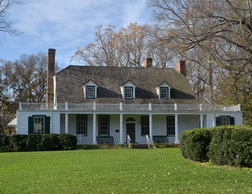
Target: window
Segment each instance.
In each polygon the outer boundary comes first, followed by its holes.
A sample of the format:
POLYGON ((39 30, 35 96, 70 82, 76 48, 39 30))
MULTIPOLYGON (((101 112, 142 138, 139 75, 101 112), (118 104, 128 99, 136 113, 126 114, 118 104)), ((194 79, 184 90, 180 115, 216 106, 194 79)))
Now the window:
POLYGON ((220 117, 216 117, 216 126, 223 125, 235 125, 235 121, 234 117, 226 116, 218 116, 220 117))
POLYGON ((45 115, 35 115, 28 117, 28 134, 50 134, 50 117, 45 115))
POLYGON ((125 87, 125 98, 128 99, 132 99, 133 97, 133 87, 125 87))
POLYGON ((87 99, 93 99, 97 98, 97 90, 98 86, 91 80, 90 80, 82 86, 83 91, 84 95, 84 98, 87 99))
POLYGON ((77 115, 77 119, 76 134, 88 135, 87 134, 87 116, 85 115, 77 115))
POLYGON ((220 119, 220 125, 230 125, 230 117, 224 116, 219 117, 220 119))
POLYGON ((122 98, 127 99, 133 99, 137 98, 135 96, 135 92, 136 88, 135 84, 130 81, 128 81, 121 86, 120 87, 121 92, 122 96, 122 98))
POLYGON ((99 136, 109 136, 109 116, 107 115, 100 115, 99 118, 99 136))
POLYGON ((160 87, 160 99, 168 99, 169 98, 168 91, 168 87, 160 87))
POLYGON ((86 97, 87 99, 91 99, 95 98, 95 87, 93 86, 86 86, 86 97))
POLYGON ((161 99, 170 99, 170 92, 171 88, 164 80, 164 82, 160 84, 160 85, 155 88, 157 93, 158 98, 161 99))
POLYGON ((33 133, 40 134, 44 134, 45 132, 45 117, 43 116, 34 116, 33 119, 34 127, 33 131, 35 132, 33 133))
POLYGON ((173 116, 167 116, 167 135, 170 136, 174 136, 175 134, 175 117, 173 116))
POLYGON ((149 135, 149 116, 142 116, 141 119, 141 130, 142 136, 147 135, 149 135))

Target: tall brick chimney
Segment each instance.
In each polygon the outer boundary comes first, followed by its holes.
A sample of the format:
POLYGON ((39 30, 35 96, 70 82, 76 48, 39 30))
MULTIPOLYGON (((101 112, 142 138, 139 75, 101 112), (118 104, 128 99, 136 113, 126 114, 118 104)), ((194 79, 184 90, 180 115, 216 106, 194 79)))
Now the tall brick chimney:
POLYGON ((184 60, 181 60, 177 62, 176 66, 176 70, 180 73, 186 77, 186 65, 184 60))
POLYGON ((145 68, 149 68, 152 67, 152 58, 145 58, 144 62, 144 66, 145 68))
POLYGON ((53 77, 55 74, 55 51, 57 50, 53 49, 48 49, 48 60, 47 77, 47 103, 54 103, 54 81, 53 77))

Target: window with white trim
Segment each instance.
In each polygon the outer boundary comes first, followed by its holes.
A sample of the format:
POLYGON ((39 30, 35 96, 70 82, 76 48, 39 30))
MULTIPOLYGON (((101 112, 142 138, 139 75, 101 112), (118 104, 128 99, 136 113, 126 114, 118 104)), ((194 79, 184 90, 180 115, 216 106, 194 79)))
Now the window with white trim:
POLYGON ((160 87, 160 99, 168 99, 169 98, 169 94, 168 91, 169 93, 169 88, 167 87, 160 87))
POLYGON ((121 86, 120 86, 122 97, 122 98, 127 99, 135 99, 135 94, 136 86, 130 81, 129 81, 125 83, 121 86))
POLYGON ((170 93, 171 87, 165 82, 164 82, 155 88, 159 99, 170 99, 170 93))
POLYGON ((86 86, 86 97, 87 99, 91 99, 95 98, 95 86, 86 86))
POLYGON ((77 121, 76 130, 76 134, 87 135, 87 116, 85 115, 77 115, 77 121))
POLYGON ((34 133, 39 134, 44 134, 45 132, 45 117, 43 116, 34 116, 33 119, 34 131, 33 129, 34 133))
POLYGON ((133 87, 125 87, 124 91, 125 89, 125 98, 128 99, 132 99, 133 97, 133 87))
POLYGON ((230 116, 218 116, 220 117, 216 117, 216 126, 225 125, 235 125, 235 118, 230 116))
POLYGON ((141 119, 141 132, 142 136, 147 135, 149 135, 149 116, 142 116, 141 119))
POLYGON ((99 118, 99 136, 109 136, 109 116, 107 115, 100 115, 99 118))
POLYGON ((167 116, 167 135, 170 136, 174 136, 175 134, 175 116, 167 116))
POLYGON ((226 116, 221 116, 220 119, 220 125, 230 125, 230 117, 226 116))

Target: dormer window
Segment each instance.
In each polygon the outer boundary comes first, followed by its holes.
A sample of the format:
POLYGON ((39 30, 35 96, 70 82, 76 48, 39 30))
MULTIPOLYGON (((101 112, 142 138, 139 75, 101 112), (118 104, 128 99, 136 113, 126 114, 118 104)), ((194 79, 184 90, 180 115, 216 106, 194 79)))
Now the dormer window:
POLYGON ((160 87, 160 99, 168 99, 169 97, 169 88, 167 87, 160 87))
POLYGON ((95 98, 95 86, 86 86, 86 97, 87 99, 91 99, 95 98))
POLYGON ((134 99, 135 97, 135 90, 136 86, 130 81, 127 82, 120 87, 121 89, 121 93, 123 98, 126 99, 134 99))
POLYGON ((126 87, 124 88, 125 92, 125 98, 128 99, 132 99, 133 97, 133 87, 126 87))
POLYGON ((170 89, 171 87, 165 82, 164 82, 157 87, 156 88, 157 94, 159 99, 170 99, 170 89))
POLYGON ((91 80, 89 81, 85 84, 83 86, 84 98, 89 99, 93 99, 97 98, 97 88, 98 86, 91 80))

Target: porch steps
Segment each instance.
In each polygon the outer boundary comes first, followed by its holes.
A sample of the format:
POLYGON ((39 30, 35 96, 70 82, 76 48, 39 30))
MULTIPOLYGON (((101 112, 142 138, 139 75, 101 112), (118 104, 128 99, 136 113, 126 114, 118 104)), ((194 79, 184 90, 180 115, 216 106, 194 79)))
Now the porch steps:
POLYGON ((148 145, 146 144, 133 144, 132 147, 134 149, 148 149, 148 145))

